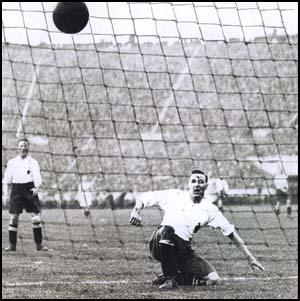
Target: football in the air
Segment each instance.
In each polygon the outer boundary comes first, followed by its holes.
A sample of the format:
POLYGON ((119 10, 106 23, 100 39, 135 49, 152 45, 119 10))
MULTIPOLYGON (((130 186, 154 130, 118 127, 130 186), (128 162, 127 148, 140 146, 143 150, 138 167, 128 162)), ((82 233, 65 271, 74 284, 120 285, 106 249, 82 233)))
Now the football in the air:
POLYGON ((87 7, 84 2, 59 2, 55 8, 53 12, 53 21, 55 25, 58 29, 64 33, 70 34, 74 34, 79 32, 83 30, 87 24, 89 19, 89 12, 87 7))

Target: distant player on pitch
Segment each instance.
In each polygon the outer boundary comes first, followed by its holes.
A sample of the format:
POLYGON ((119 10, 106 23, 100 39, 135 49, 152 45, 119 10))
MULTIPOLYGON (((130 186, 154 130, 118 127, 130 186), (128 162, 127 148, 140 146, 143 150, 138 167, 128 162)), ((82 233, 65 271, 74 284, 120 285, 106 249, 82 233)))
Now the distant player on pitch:
POLYGON ((4 204, 5 206, 9 200, 9 212, 10 216, 9 231, 9 241, 10 245, 4 251, 16 251, 17 239, 17 232, 19 216, 25 207, 27 213, 31 213, 31 217, 33 230, 33 235, 36 246, 36 250, 40 251, 41 250, 45 251, 49 250, 42 244, 42 230, 40 214, 40 204, 38 194, 39 187, 41 186, 42 182, 40 171, 39 163, 29 155, 29 143, 27 139, 22 139, 18 141, 18 149, 19 155, 16 157, 8 161, 3 180, 3 194, 4 204), (10 202, 8 193, 9 189, 9 185, 12 185, 11 189, 10 202))
POLYGON ((287 177, 282 173, 278 173, 280 174, 275 177, 274 178, 274 182, 276 189, 276 199, 277 199, 275 207, 275 211, 276 215, 280 215, 280 208, 282 204, 286 203, 287 213, 287 218, 291 218, 292 213, 291 200, 290 202, 288 183, 287 177))
POLYGON ((159 285, 161 291, 174 289, 179 285, 188 285, 217 284, 219 276, 214 267, 204 259, 196 255, 191 246, 191 241, 193 236, 201 227, 208 226, 214 228, 220 228, 223 234, 231 239, 246 256, 252 268, 263 271, 264 267, 257 261, 247 248, 243 241, 236 232, 233 225, 226 219, 216 206, 206 199, 204 193, 208 185, 208 177, 201 170, 194 170, 190 178, 188 185, 188 191, 184 191, 175 189, 149 192, 144 193, 137 197, 135 206, 131 213, 130 224, 137 226, 141 226, 141 217, 140 213, 143 208, 157 205, 164 210, 164 216, 160 226, 153 234, 150 243, 150 251, 152 256, 161 263, 162 274, 152 282, 159 285))

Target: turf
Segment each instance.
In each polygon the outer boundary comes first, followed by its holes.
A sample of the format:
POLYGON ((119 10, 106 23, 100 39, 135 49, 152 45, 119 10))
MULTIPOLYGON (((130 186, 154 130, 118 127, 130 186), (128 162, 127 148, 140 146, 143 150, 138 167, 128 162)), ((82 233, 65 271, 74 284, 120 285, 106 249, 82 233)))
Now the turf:
MULTIPOLYGON (((143 227, 139 228, 128 225, 130 210, 91 210, 91 218, 86 219, 81 210, 43 210, 42 215, 44 222, 45 244, 50 248, 49 252, 37 252, 34 248, 29 214, 21 214, 18 236, 18 250, 14 253, 2 253, 2 298, 14 298, 38 299, 49 298, 70 298, 127 299, 131 298, 154 299, 181 299, 185 298, 228 299, 284 299, 298 298, 298 254, 297 250, 298 218, 297 208, 293 208, 293 219, 288 219, 283 212, 278 218, 267 208, 258 206, 254 208, 244 207, 231 207, 225 214, 237 228, 251 251, 265 267, 265 272, 253 272, 242 254, 220 231, 204 228, 197 233, 194 240, 194 249, 213 264, 222 278, 235 278, 235 281, 224 280, 217 287, 180 287, 178 291, 161 293, 150 281, 160 273, 160 265, 149 256, 148 241, 153 231, 160 221, 161 214, 156 208, 143 211, 143 227)), ((3 246, 7 244, 7 233, 8 215, 7 211, 2 211, 2 239, 3 246)))

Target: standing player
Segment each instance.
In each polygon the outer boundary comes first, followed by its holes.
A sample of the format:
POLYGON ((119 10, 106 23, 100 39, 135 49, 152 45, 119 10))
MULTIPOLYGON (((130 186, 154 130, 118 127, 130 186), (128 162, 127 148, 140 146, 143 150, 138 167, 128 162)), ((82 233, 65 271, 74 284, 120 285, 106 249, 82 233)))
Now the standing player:
POLYGON ((209 190, 209 194, 212 194, 210 195, 215 196, 213 202, 217 204, 218 209, 223 213, 224 211, 223 205, 224 201, 226 198, 229 187, 227 181, 223 179, 217 178, 210 183, 208 188, 209 190))
POLYGON ((12 185, 9 206, 10 221, 9 226, 9 240, 10 246, 4 249, 7 251, 16 251, 17 237, 17 232, 19 216, 25 207, 27 213, 31 213, 31 217, 33 230, 33 235, 36 246, 36 250, 40 251, 41 250, 47 251, 48 250, 42 243, 42 231, 40 213, 40 204, 38 196, 38 190, 42 183, 42 179, 41 177, 39 163, 29 155, 29 143, 27 139, 22 139, 18 141, 18 149, 19 155, 16 157, 8 161, 7 167, 5 171, 3 182, 3 190, 4 206, 8 201, 9 197, 8 195, 9 185, 12 185))
POLYGON ((203 195, 208 185, 208 177, 201 170, 194 170, 190 178, 188 185, 188 191, 183 191, 175 189, 160 191, 147 192, 140 195, 136 200, 135 206, 131 213, 130 224, 137 226, 141 225, 141 217, 140 212, 145 207, 156 205, 163 209, 164 213, 163 219, 159 228, 154 232, 150 241, 150 251, 152 256, 161 263, 162 273, 153 283, 160 284, 159 290, 170 290, 176 288, 178 284, 192 285, 207 284, 217 284, 219 277, 214 267, 204 259, 196 255, 191 246, 191 240, 193 236, 201 227, 206 226, 214 228, 220 228, 223 234, 231 239, 245 255, 248 259, 249 263, 253 269, 255 268, 263 271, 264 267, 255 259, 235 230, 233 226, 215 206, 203 195))
POLYGON ((276 199, 275 211, 276 215, 280 215, 280 206, 284 203, 286 203, 287 215, 290 219, 292 212, 291 202, 290 200, 288 192, 288 181, 286 177, 283 173, 280 173, 279 175, 274 178, 274 182, 276 189, 276 199))

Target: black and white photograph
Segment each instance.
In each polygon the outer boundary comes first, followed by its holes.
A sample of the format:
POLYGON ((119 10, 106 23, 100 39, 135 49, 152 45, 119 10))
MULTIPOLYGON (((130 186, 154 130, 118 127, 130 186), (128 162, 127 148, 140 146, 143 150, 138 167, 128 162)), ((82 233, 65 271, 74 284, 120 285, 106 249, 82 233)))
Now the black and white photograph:
POLYGON ((298 299, 298 2, 2 2, 2 299, 298 299))

